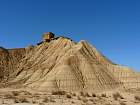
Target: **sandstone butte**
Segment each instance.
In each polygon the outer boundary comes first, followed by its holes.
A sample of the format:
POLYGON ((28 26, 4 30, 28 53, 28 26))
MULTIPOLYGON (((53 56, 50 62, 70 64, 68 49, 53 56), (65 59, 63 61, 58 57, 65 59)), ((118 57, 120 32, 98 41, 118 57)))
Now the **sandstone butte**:
POLYGON ((98 91, 114 89, 119 89, 119 88, 123 89, 136 88, 140 87, 140 74, 130 68, 118 65, 113 63, 97 50, 94 46, 83 40, 77 43, 66 37, 57 37, 48 42, 44 41, 35 46, 30 46, 26 48, 7 49, 0 47, 0 87, 19 87, 29 88, 41 91, 52 91, 56 90, 75 91, 98 91))

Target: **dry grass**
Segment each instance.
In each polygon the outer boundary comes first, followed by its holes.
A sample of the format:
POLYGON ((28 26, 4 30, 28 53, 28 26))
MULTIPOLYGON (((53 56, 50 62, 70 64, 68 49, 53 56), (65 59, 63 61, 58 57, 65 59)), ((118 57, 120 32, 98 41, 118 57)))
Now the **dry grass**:
POLYGON ((67 93, 64 91, 52 91, 52 95, 65 95, 67 93))
POLYGON ((72 98, 73 97, 69 94, 66 94, 67 99, 68 98, 72 98))
POLYGON ((24 95, 31 95, 33 94, 27 91, 23 91, 24 93, 24 95))
POLYGON ((5 94, 4 97, 6 99, 14 99, 15 97, 11 94, 5 94))
POLYGON ((93 99, 89 99, 89 101, 94 102, 96 101, 93 99))
POLYGON ((85 93, 86 98, 87 97, 91 97, 89 93, 85 93))
POLYGON ((45 97, 43 100, 43 102, 48 103, 49 101, 48 97, 45 97))
POLYGON ((78 98, 76 99, 81 100, 81 97, 79 96, 76 97, 78 98))
POLYGON ((32 103, 35 104, 37 103, 36 100, 32 100, 32 103))
POLYGON ((140 97, 138 96, 133 97, 136 99, 134 100, 140 101, 140 97))
POLYGON ((92 93, 92 97, 96 97, 96 94, 94 93, 92 93))
POLYGON ((54 102, 52 103, 56 102, 54 97, 50 96, 49 97, 45 97, 42 101, 42 102, 47 103, 54 102))
POLYGON ((40 96, 42 94, 38 93, 35 93, 32 95, 36 96, 40 96))
POLYGON ((104 93, 100 95, 102 96, 100 97, 107 97, 105 93, 104 93))
POLYGON ((116 93, 114 93, 113 96, 114 100, 118 100, 118 97, 120 99, 124 99, 120 93, 118 92, 116 93))
POLYGON ((84 97, 85 95, 83 91, 82 92, 81 90, 80 95, 84 97))
POLYGON ((88 99, 84 98, 81 100, 85 103, 89 102, 88 101, 88 99))
POLYGON ((108 104, 104 104, 107 105, 113 105, 109 103, 106 103, 108 104))
POLYGON ((76 96, 76 93, 72 93, 72 96, 76 96))
POLYGON ((39 105, 46 105, 43 103, 39 103, 39 105))
POLYGON ((50 102, 54 102, 52 103, 57 102, 52 98, 50 98, 50 102))
POLYGON ((126 103, 122 102, 120 102, 120 105, 126 105, 126 103))
POLYGON ((16 98, 14 102, 17 103, 30 103, 30 101, 29 101, 24 97, 18 97, 20 98, 16 98))
POLYGON ((91 96, 87 91, 86 93, 82 91, 80 92, 80 96, 87 97, 91 97, 91 96))
POLYGON ((14 96, 18 96, 19 94, 19 92, 17 91, 12 91, 12 93, 14 96))
POLYGON ((70 102, 73 104, 76 102, 72 101, 70 102))
POLYGON ((137 88, 136 91, 140 91, 140 88, 137 88))

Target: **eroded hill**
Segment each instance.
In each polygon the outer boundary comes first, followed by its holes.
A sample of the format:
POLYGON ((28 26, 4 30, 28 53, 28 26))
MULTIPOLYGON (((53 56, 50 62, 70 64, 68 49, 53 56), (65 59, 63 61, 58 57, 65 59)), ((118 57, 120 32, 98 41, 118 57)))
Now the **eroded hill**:
POLYGON ((31 47, 24 49, 16 49, 11 50, 1 49, 0 52, 1 59, 0 60, 1 62, 0 69, 2 76, 1 75, 2 78, 7 77, 8 83, 11 85, 15 85, 19 84, 22 86, 39 90, 44 91, 60 90, 73 91, 89 91, 106 90, 118 88, 135 88, 139 87, 139 73, 137 73, 130 69, 126 67, 123 67, 113 63, 104 56, 99 52, 98 52, 96 48, 85 41, 81 41, 77 43, 68 38, 62 37, 58 37, 60 38, 54 38, 53 40, 39 43, 37 46, 31 47))

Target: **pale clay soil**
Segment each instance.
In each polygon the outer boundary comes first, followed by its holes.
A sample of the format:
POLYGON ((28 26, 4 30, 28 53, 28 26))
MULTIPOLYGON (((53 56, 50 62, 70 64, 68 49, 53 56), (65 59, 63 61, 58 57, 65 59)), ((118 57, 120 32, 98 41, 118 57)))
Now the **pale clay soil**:
POLYGON ((72 93, 65 92, 67 93, 63 92, 60 91, 59 93, 53 92, 38 92, 33 90, 17 89, 13 89, 8 88, 4 89, 0 89, 0 105, 140 105, 140 91, 138 90, 130 90, 124 91, 117 90, 102 92, 95 93, 91 92, 70 92, 72 93), (62 94, 64 95, 61 95, 62 94))

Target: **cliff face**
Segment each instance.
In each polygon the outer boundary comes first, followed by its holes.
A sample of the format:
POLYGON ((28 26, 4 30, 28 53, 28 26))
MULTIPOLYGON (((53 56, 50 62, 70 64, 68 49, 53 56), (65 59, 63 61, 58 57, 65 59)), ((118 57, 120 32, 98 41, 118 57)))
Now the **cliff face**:
POLYGON ((7 81, 11 73, 13 73, 17 68, 17 66, 20 61, 25 55, 25 49, 24 48, 14 49, 8 49, 0 48, 0 79, 1 81, 5 81, 6 80, 7 81))
POLYGON ((69 39, 64 37, 60 37, 48 43, 49 42, 43 42, 40 44, 34 47, 29 47, 25 49, 13 49, 9 50, 3 49, 0 50, 0 64, 1 78, 3 79, 4 77, 8 78, 10 77, 9 83, 12 84, 16 85, 20 83, 23 86, 25 86, 29 88, 33 88, 38 90, 49 91, 55 90, 78 91, 84 91, 82 90, 88 91, 103 90, 119 88, 131 88, 138 87, 140 82, 138 79, 140 77, 139 74, 128 68, 120 66, 121 65, 114 64, 99 52, 96 48, 85 41, 81 41, 78 43, 76 43, 69 39))

